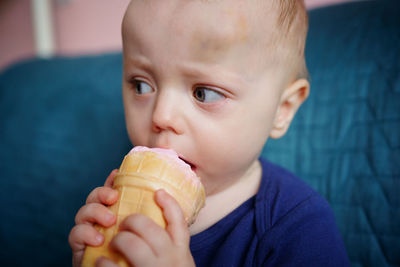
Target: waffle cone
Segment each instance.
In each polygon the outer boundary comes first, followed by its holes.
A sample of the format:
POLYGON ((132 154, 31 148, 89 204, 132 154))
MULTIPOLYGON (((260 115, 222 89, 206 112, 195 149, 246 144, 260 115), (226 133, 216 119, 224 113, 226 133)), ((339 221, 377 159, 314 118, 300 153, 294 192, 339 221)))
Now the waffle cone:
POLYGON ((119 198, 117 202, 108 208, 117 216, 117 223, 107 229, 96 224, 96 229, 104 235, 105 241, 102 246, 98 247, 87 246, 82 262, 82 266, 94 266, 97 258, 101 256, 107 257, 122 266, 129 266, 122 256, 109 249, 109 244, 112 239, 118 232, 120 223, 129 215, 136 213, 140 213, 149 217, 159 225, 165 229, 166 223, 164 219, 162 211, 155 201, 154 196, 156 190, 163 189, 175 198, 181 207, 186 220, 189 225, 193 222, 197 214, 204 205, 205 197, 204 189, 200 182, 188 179, 178 164, 166 156, 150 151, 129 154, 125 157, 117 174, 114 180, 113 188, 117 190, 119 194, 119 198))

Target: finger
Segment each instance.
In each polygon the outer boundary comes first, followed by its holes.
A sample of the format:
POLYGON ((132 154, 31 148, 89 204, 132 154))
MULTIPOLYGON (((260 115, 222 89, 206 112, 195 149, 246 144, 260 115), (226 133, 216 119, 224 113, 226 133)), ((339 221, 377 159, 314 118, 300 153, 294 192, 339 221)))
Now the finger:
POLYGON ((136 266, 144 266, 149 265, 149 260, 154 259, 155 257, 151 249, 143 239, 133 233, 125 231, 120 231, 113 239, 110 244, 111 248, 116 251, 122 254, 128 261, 131 265, 136 266))
POLYGON ((170 235, 172 240, 178 245, 182 245, 186 246, 189 243, 190 235, 187 224, 184 217, 182 210, 176 200, 164 190, 157 190, 155 196, 157 204, 160 206, 163 211, 164 217, 167 223, 167 231, 170 235))
POLYGON ((73 227, 71 230, 68 240, 72 250, 74 253, 82 251, 83 252, 86 246, 86 245, 95 246, 100 246, 104 241, 104 236, 93 227, 89 225, 85 224, 81 224, 73 227))
POLYGON ((81 262, 83 258, 84 252, 84 250, 81 251, 77 252, 76 251, 73 255, 72 264, 73 267, 77 267, 81 266, 81 262))
POLYGON ((93 227, 89 225, 85 224, 81 224, 73 227, 68 238, 69 243, 73 253, 73 257, 72 261, 74 266, 80 266, 84 253, 86 245, 95 246, 100 246, 104 241, 104 236, 100 233, 93 227))
POLYGON ((118 169, 114 169, 107 178, 105 182, 104 186, 108 187, 112 187, 113 185, 114 179, 118 171, 118 169))
POLYGON ((116 222, 116 216, 106 207, 98 203, 91 203, 81 207, 81 208, 77 213, 76 217, 75 218, 75 223, 78 224, 91 224, 96 223, 101 225, 105 227, 108 227, 112 225, 116 222))
POLYGON ((96 260, 95 265, 97 267, 117 267, 120 266, 109 259, 105 257, 100 257, 96 260))
POLYGON ((121 222, 120 227, 120 231, 128 231, 133 233, 140 237, 152 250, 154 254, 159 255, 164 251, 171 245, 171 241, 170 237, 167 232, 147 216, 140 214, 134 214, 129 216, 121 222))
POLYGON ((86 204, 91 203, 101 203, 107 205, 111 205, 115 203, 118 199, 118 191, 109 187, 100 187, 96 188, 91 192, 87 198, 86 203, 86 204))

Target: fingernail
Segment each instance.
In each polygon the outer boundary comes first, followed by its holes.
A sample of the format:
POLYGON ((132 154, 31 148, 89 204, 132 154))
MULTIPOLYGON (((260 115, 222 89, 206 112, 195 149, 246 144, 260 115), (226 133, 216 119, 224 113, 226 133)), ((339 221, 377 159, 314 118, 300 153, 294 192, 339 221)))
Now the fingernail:
POLYGON ((158 192, 158 194, 165 195, 165 190, 163 189, 159 189, 158 192))
POLYGON ((103 236, 101 234, 97 234, 99 235, 96 235, 96 240, 98 244, 102 243, 103 241, 103 236))
POLYGON ((108 212, 105 216, 105 220, 109 222, 112 222, 113 221, 115 216, 114 215, 112 212, 108 212))

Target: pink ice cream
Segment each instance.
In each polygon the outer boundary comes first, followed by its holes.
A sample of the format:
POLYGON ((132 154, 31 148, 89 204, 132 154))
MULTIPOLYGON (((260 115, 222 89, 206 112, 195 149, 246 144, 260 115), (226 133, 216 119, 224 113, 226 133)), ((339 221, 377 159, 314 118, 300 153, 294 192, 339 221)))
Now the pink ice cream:
POLYGON ((173 150, 172 149, 154 148, 150 148, 143 146, 136 146, 127 154, 129 155, 130 154, 149 151, 152 152, 156 153, 161 156, 174 162, 178 163, 179 168, 180 167, 181 171, 185 173, 185 177, 186 179, 191 181, 196 184, 200 183, 200 178, 192 171, 191 166, 179 158, 178 154, 173 150))

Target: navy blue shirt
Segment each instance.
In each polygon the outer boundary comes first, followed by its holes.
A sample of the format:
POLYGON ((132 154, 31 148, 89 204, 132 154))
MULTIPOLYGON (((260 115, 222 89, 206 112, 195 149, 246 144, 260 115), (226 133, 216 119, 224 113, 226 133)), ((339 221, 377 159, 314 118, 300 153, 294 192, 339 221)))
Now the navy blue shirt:
POLYGON ((286 170, 265 160, 261 159, 262 169, 262 179, 258 193, 211 227, 191 237, 190 248, 197 266, 324 266, 349 266, 347 255, 335 222, 333 214, 327 201, 298 178, 286 170))

